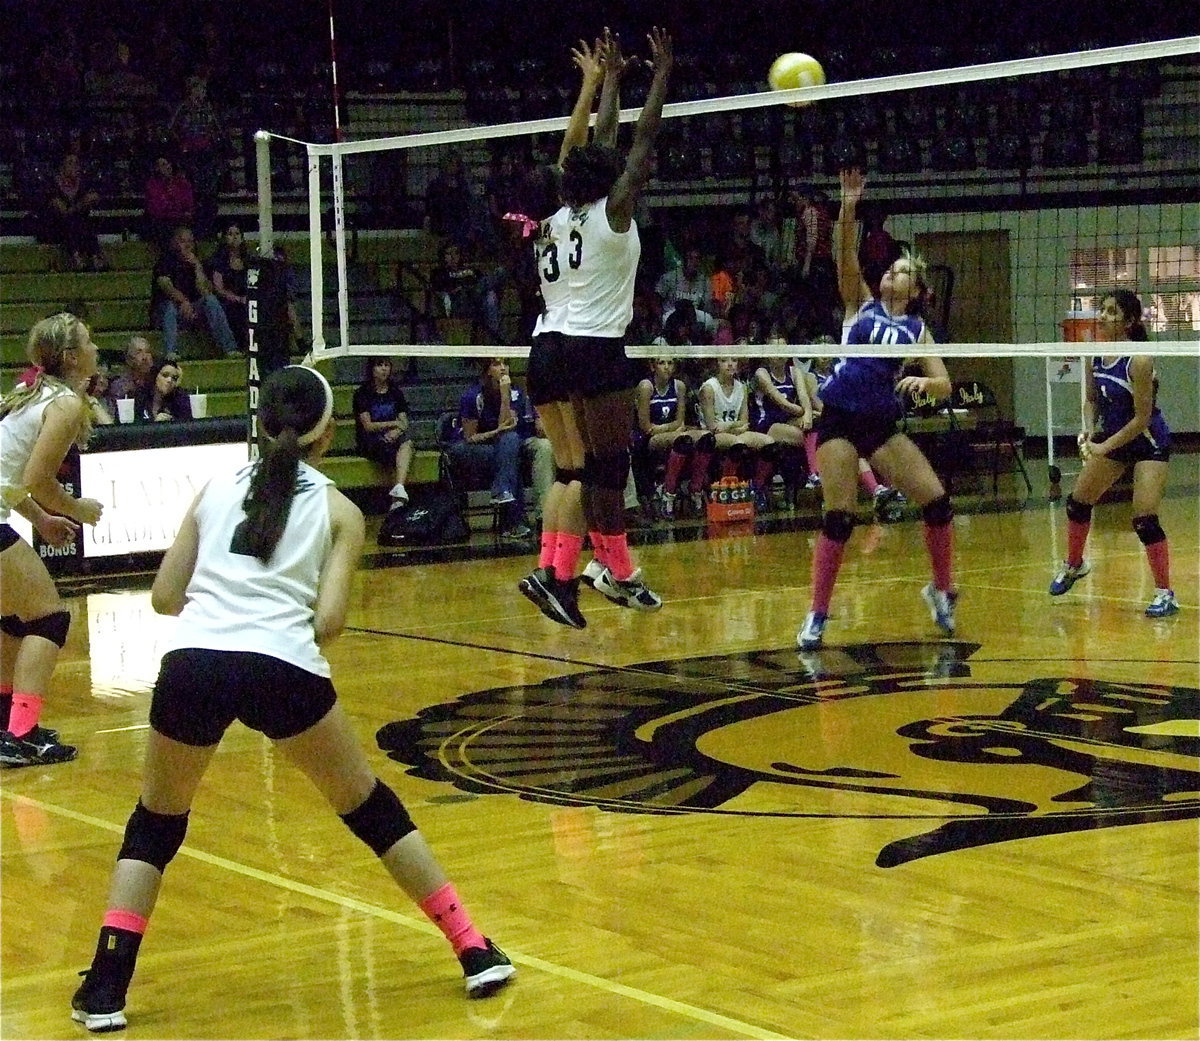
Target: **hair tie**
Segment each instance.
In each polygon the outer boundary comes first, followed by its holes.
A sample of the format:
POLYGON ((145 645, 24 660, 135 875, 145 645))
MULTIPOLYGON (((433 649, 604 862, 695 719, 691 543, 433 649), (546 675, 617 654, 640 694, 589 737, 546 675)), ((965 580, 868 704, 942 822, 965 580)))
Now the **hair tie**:
POLYGON ((310 444, 317 439, 332 416, 334 403, 334 397, 332 389, 325 377, 318 370, 298 365, 287 366, 287 367, 300 369, 309 373, 317 379, 323 388, 325 396, 325 402, 323 410, 319 418, 310 429, 297 437, 297 445, 304 446, 310 444))
POLYGON ((507 212, 502 215, 502 219, 521 223, 521 232, 523 238, 527 238, 535 232, 539 226, 540 222, 523 213, 511 212, 507 212))

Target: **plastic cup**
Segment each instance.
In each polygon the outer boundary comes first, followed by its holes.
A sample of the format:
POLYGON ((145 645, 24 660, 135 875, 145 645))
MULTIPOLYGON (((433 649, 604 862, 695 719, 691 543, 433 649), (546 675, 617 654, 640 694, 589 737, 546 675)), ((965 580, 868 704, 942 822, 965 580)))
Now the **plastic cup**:
POLYGON ((117 400, 118 421, 121 423, 132 423, 134 420, 134 398, 122 398, 117 400))

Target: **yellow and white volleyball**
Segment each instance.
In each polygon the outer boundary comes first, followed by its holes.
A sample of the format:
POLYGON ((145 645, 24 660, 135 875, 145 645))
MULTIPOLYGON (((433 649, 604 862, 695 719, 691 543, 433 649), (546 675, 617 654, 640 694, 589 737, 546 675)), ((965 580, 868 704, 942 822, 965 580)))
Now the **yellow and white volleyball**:
MULTIPOLYGON (((825 73, 819 62, 809 55, 797 52, 782 53, 772 64, 768 74, 768 81, 773 90, 784 90, 825 85, 826 80, 825 73)), ((798 107, 809 103, 806 102, 792 102, 798 107)))

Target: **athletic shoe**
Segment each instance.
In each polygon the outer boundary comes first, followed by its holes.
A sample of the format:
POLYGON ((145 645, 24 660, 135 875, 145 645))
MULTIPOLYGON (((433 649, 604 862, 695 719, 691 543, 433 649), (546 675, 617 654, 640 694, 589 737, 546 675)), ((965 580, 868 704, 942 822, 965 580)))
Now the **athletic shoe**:
POLYGON ((389 495, 391 499, 395 500, 396 504, 403 505, 409 503, 409 496, 403 483, 397 483, 389 490, 389 495))
POLYGON ((895 522, 901 519, 903 507, 905 500, 902 494, 897 490, 881 484, 874 494, 874 511, 877 518, 882 522, 895 522))
POLYGON ((955 609, 957 597, 957 593, 938 590, 930 583, 923 588, 921 595, 929 609, 933 620, 946 636, 954 636, 956 627, 955 618, 955 609))
POLYGON ((509 958, 489 939, 485 938, 486 948, 468 948, 458 956, 464 972, 466 993, 471 998, 482 998, 490 995, 505 985, 515 975, 516 971, 509 958))
POLYGON ((659 512, 663 519, 674 519, 676 498, 675 494, 660 489, 658 493, 659 512))
POLYGON ((490 499, 490 504, 494 506, 505 505, 515 502, 515 496, 510 492, 500 492, 502 493, 493 494, 490 499))
POLYGON ((1064 561, 1059 571, 1052 580, 1049 589, 1049 594, 1053 596, 1059 596, 1070 590, 1076 581, 1090 573, 1091 566, 1088 561, 1084 560, 1077 566, 1073 566, 1064 561))
POLYGON ((691 504, 693 516, 698 517, 702 517, 706 515, 707 497, 702 491, 691 492, 691 504))
POLYGON ((605 567, 597 558, 593 558, 586 566, 580 577, 580 581, 591 588, 595 588, 597 579, 604 573, 605 567))
POLYGON ((614 603, 644 611, 656 611, 661 608, 663 602, 660 596, 649 589, 642 580, 642 570, 638 568, 625 580, 617 580, 609 569, 605 568, 600 576, 595 580, 594 588, 614 603))
POLYGON ((22 738, 17 738, 8 730, 0 732, 0 763, 13 767, 51 765, 75 760, 78 750, 73 746, 63 744, 58 741, 56 733, 36 726, 22 738))
POLYGON ((763 489, 755 489, 753 493, 756 514, 760 515, 771 511, 771 505, 768 495, 763 489))
POLYGON ((536 569, 518 582, 518 589, 548 618, 560 624, 579 629, 585 628, 587 624, 578 607, 578 580, 560 581, 556 579, 553 567, 536 569))
POLYGON ((1180 608, 1174 593, 1169 589, 1156 588, 1154 597, 1144 613, 1149 617, 1163 617, 1178 612, 1180 608))
POLYGON ((518 541, 527 539, 532 535, 532 530, 527 524, 520 522, 511 528, 501 532, 501 539, 518 541))
POLYGON ((813 651, 819 649, 823 643, 823 636, 827 620, 827 614, 818 612, 809 612, 801 629, 797 635, 797 645, 801 651, 813 651))
POLYGON ((126 1028, 127 1022, 124 1014, 125 994, 115 983, 93 982, 91 969, 79 973, 84 979, 72 999, 72 1020, 83 1024, 91 1032, 107 1032, 126 1028))
POLYGON ((821 480, 819 474, 810 474, 806 480, 804 487, 810 490, 820 488, 821 480))

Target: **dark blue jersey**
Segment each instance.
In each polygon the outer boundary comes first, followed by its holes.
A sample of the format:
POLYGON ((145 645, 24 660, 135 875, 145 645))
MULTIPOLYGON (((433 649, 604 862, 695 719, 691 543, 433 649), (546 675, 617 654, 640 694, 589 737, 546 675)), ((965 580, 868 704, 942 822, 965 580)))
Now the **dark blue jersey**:
POLYGON ((655 383, 651 380, 652 392, 649 404, 649 419, 652 425, 662 425, 674 422, 678 416, 681 402, 680 389, 681 381, 672 378, 665 390, 660 391, 655 383))
MULTIPOLYGON (((756 379, 754 392, 751 397, 749 405, 751 430, 764 433, 775 423, 789 423, 795 415, 785 410, 759 388, 756 379)), ((782 378, 777 378, 767 369, 768 374, 774 387, 788 402, 799 405, 798 397, 789 364, 782 378)))
MULTIPOLYGON (((1092 371, 1096 387, 1097 418, 1103 438, 1110 437, 1134 418, 1135 408, 1133 380, 1129 371, 1132 358, 1127 356, 1118 358, 1107 366, 1102 357, 1093 357, 1092 371)), ((1158 385, 1155 377, 1154 384, 1154 400, 1150 422, 1142 435, 1156 448, 1166 448, 1169 444, 1169 429, 1156 402, 1158 385)))
MULTIPOLYGON (((821 400, 843 410, 883 415, 900 415, 902 408, 895 387, 903 368, 903 358, 889 358, 851 357, 838 359, 821 390, 821 400)), ((918 344, 924 329, 924 323, 919 317, 907 315, 891 316, 877 298, 862 306, 846 335, 844 342, 854 344, 918 344)))

